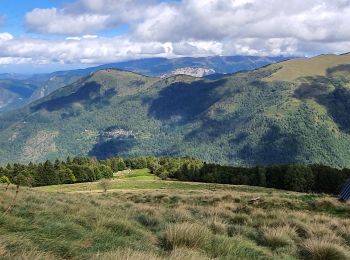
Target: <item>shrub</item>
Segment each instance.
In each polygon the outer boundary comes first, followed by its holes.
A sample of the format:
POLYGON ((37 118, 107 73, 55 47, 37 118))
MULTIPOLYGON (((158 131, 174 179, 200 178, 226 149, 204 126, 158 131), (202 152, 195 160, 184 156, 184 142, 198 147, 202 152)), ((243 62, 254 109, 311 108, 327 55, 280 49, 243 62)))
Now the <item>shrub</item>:
POLYGON ((0 183, 7 184, 11 183, 10 182, 9 178, 7 176, 4 176, 0 177, 0 183))
POLYGON ((199 248, 203 247, 208 241, 211 234, 209 230, 205 227, 197 224, 184 223, 180 224, 174 224, 170 225, 166 228, 164 240, 164 244, 167 249, 172 249, 178 247, 199 248))
POLYGON ((99 185, 104 191, 105 192, 112 187, 112 184, 110 179, 101 179, 99 183, 99 185))
POLYGON ((350 256, 349 256, 347 251, 341 246, 333 243, 327 240, 316 238, 318 239, 312 238, 314 239, 309 239, 304 242, 301 251, 301 256, 306 259, 317 260, 342 260, 349 259, 350 256))

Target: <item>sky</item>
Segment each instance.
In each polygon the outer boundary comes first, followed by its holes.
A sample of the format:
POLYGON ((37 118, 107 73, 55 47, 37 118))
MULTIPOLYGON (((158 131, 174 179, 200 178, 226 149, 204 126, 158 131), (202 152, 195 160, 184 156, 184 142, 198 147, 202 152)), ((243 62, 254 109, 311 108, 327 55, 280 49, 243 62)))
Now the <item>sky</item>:
POLYGON ((0 73, 8 72, 15 73, 36 73, 84 67, 127 60, 154 57, 166 57, 171 58, 189 56, 239 55, 276 56, 312 56, 325 53, 344 53, 350 51, 350 0, 166 0, 49 0, 0 0, 0 73))

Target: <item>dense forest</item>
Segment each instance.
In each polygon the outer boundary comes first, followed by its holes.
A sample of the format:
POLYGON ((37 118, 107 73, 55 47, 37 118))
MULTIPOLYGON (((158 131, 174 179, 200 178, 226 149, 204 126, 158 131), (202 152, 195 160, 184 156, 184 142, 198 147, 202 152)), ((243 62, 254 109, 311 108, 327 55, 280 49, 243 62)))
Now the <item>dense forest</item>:
POLYGON ((126 71, 108 69, 98 71, 50 94, 43 98, 19 110, 0 115, 0 164, 15 162, 27 163, 66 158, 77 155, 96 157, 101 160, 112 157, 171 156, 191 156, 207 162, 219 164, 251 167, 255 165, 288 164, 322 164, 337 168, 350 167, 350 122, 349 118, 350 104, 350 76, 350 65, 333 66, 337 64, 350 63, 350 55, 315 58, 308 61, 299 61, 297 65, 286 62, 272 65, 257 70, 228 75, 215 80, 179 75, 166 78, 148 77, 126 71), (304 74, 310 66, 316 70, 317 74, 304 74), (283 73, 297 70, 297 76, 283 73), (322 59, 325 65, 320 68, 318 59, 322 59))
POLYGON ((279 165, 248 167, 244 167, 224 166, 216 164, 209 164, 199 160, 188 157, 177 158, 171 157, 148 157, 126 158, 112 158, 105 160, 97 160, 96 158, 82 157, 76 157, 72 159, 68 157, 65 161, 56 160, 55 162, 47 161, 44 163, 35 164, 31 163, 27 164, 8 164, 4 167, 0 167, 0 182, 17 184, 27 186, 38 186, 79 183, 84 182, 91 182, 106 178, 113 178, 113 172, 121 171, 127 169, 138 169, 149 168, 152 173, 163 179, 174 179, 188 181, 242 185, 249 185, 281 189, 302 192, 312 192, 334 194, 338 194, 348 179, 350 179, 350 169, 338 169, 327 166, 319 165, 279 165))

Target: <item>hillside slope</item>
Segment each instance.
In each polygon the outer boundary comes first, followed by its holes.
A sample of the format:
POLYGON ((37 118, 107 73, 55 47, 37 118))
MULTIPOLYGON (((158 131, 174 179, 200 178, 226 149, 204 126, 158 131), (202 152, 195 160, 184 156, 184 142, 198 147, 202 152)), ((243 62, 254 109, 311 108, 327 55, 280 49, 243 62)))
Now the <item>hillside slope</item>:
POLYGON ((2 80, 0 74, 0 112, 3 111, 10 110, 17 107, 21 106, 27 103, 30 99, 30 98, 38 87, 25 80, 11 79, 5 78, 4 74, 2 80))
POLYGON ((149 174, 134 176, 134 172, 126 176, 111 181, 112 190, 102 192, 100 185, 95 183, 49 186, 38 188, 21 188, 15 206, 9 213, 3 215, 15 193, 14 185, 6 192, 0 183, 0 210, 1 215, 0 259, 142 259, 147 260, 220 259, 349 259, 350 204, 340 203, 334 198, 326 195, 297 193, 257 187, 209 184, 159 180, 149 174), (261 199, 252 204, 251 200, 261 199))
MULTIPOLYGON (((89 68, 66 71, 61 71, 45 74, 37 74, 29 77, 15 74, 0 74, 0 79, 5 79, 14 82, 22 87, 24 87, 29 84, 33 87, 30 96, 21 96, 15 95, 15 97, 3 94, 0 97, 0 112, 3 110, 9 110, 20 107, 32 101, 36 100, 45 96, 60 88, 70 84, 99 70, 104 69, 113 68, 127 70, 150 76, 163 76, 175 74, 188 74, 196 76, 206 75, 210 73, 214 73, 221 74, 253 69, 284 60, 288 59, 284 57, 233 56, 213 56, 215 57, 187 58, 176 58, 172 59, 160 58, 153 58, 138 60, 134 60, 103 65, 89 68)), ((4 82, 0 80, 0 91, 7 86, 4 82)))
MULTIPOLYGON (((347 55, 332 57, 340 61, 325 64, 323 68, 317 68, 323 73, 294 75, 283 80, 280 75, 294 61, 288 61, 247 72, 231 75, 215 80, 211 80, 181 75, 163 79, 117 70, 102 70, 79 80, 20 110, 1 116, 0 137, 0 157, 2 162, 13 161, 35 161, 71 155, 89 155, 101 158, 113 156, 172 155, 190 155, 206 161, 242 165, 285 163, 320 163, 339 167, 350 166, 350 119, 348 115, 350 110, 350 61, 344 59, 347 55)), ((304 61, 310 66, 320 65, 316 58, 304 61)))

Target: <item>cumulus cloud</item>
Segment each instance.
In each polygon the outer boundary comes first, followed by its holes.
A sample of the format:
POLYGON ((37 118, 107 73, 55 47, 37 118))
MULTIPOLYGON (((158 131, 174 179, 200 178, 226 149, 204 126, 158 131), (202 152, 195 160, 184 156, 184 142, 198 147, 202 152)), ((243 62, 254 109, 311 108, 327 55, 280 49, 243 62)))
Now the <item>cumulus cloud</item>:
POLYGON ((0 33, 0 42, 3 41, 8 41, 13 39, 13 37, 10 33, 6 32, 2 33, 0 33))
POLYGON ((78 35, 90 33, 95 33, 104 30, 118 27, 118 26, 135 22, 142 18, 145 9, 152 5, 153 1, 131 0, 81 0, 67 5, 59 9, 56 8, 42 9, 37 8, 26 14, 25 19, 25 23, 28 30, 32 32, 46 33, 66 35, 78 35))
POLYGON ((109 22, 109 18, 107 15, 93 14, 79 14, 81 15, 66 14, 62 11, 55 8, 49 9, 35 9, 31 12, 26 15, 27 27, 29 31, 38 32, 43 32, 55 34, 79 34, 87 32, 92 32, 102 30, 107 27, 109 22))
POLYGON ((144 20, 135 26, 135 33, 139 38, 147 40, 171 41, 190 40, 211 40, 222 41, 229 38, 258 38, 262 39, 279 38, 294 38, 300 40, 331 41, 350 40, 350 32, 347 28, 350 18, 350 2, 346 0, 333 1, 329 0, 291 0, 287 1, 273 0, 200 0, 184 0, 179 4, 172 4, 162 5, 149 9, 144 20))
POLYGON ((128 38, 124 37, 102 38, 104 37, 85 36, 60 40, 50 40, 27 38, 13 38, 9 33, 0 33, 0 59, 2 59, 2 63, 23 62, 43 64, 48 63, 55 63, 76 64, 80 63, 87 64, 98 64, 119 61, 128 59, 152 57, 156 56, 163 57, 173 57, 171 44, 167 43, 153 42, 131 42, 128 38))
POLYGON ((25 19, 26 28, 31 32, 60 35, 66 37, 60 40, 49 40, 39 36, 35 38, 26 37, 17 38, 8 33, 0 33, 0 62, 63 63, 103 63, 131 59, 150 57, 206 56, 211 55, 313 55, 329 52, 335 53, 348 52, 350 48, 350 31, 348 27, 350 20, 350 0, 291 0, 287 1, 275 0, 191 0, 171 1, 149 0, 75 0, 67 4, 53 8, 41 9, 37 8, 26 14, 25 19), (128 31, 117 37, 101 37, 99 32, 120 27, 122 25, 127 25, 128 31))

